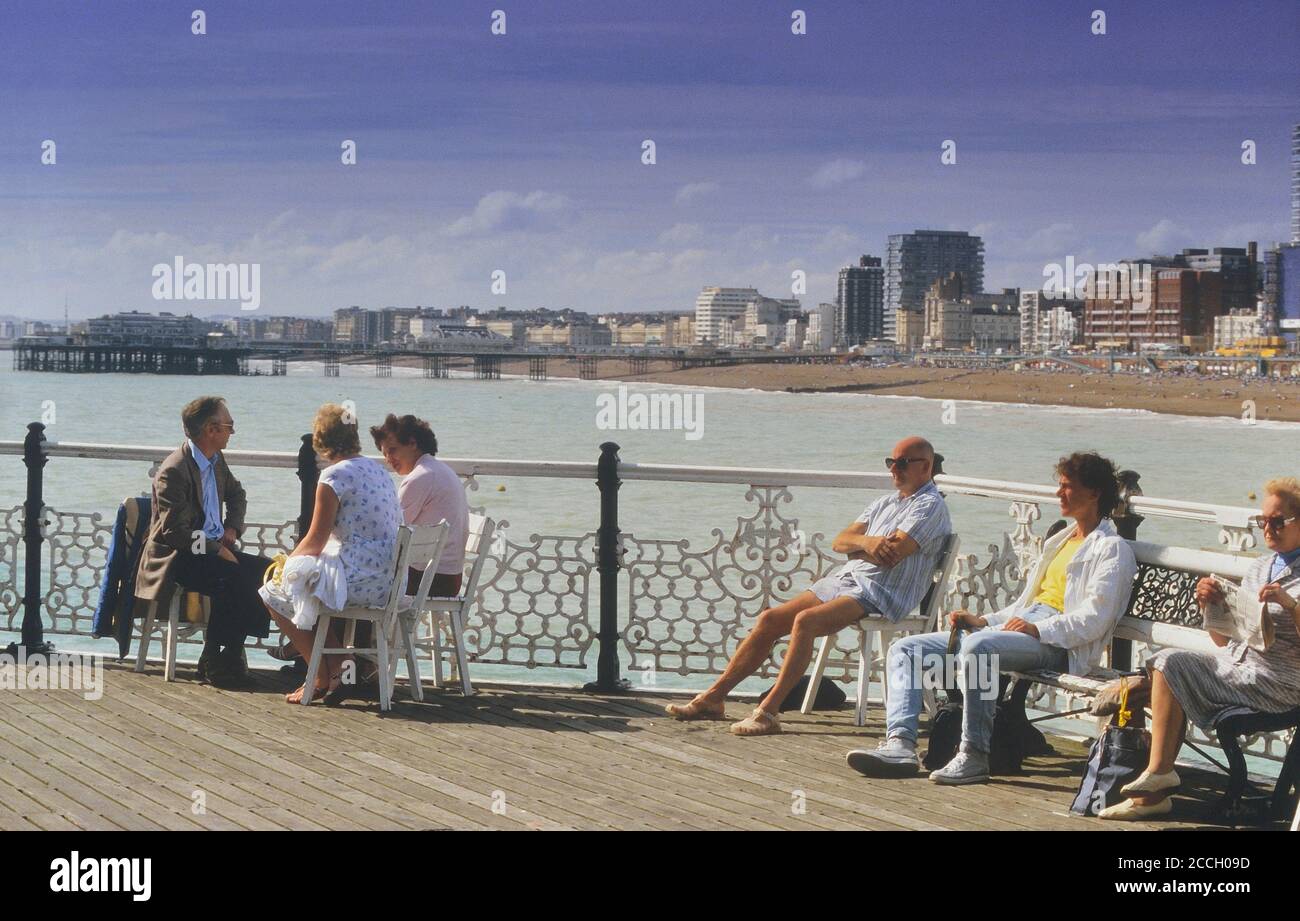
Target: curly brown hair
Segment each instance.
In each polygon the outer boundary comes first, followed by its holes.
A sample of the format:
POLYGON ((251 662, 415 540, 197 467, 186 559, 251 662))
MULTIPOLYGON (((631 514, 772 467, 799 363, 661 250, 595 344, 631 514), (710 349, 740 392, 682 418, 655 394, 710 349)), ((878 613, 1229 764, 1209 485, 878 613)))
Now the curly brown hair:
POLYGON ((370 433, 377 448, 381 449, 387 438, 391 436, 401 445, 415 443, 421 452, 436 457, 438 447, 436 437, 427 421, 409 414, 398 417, 390 412, 381 425, 370 427, 370 433))
POLYGON ((1098 507, 1102 518, 1108 518, 1120 506, 1120 482, 1117 469, 1113 462, 1095 452, 1077 452, 1060 458, 1055 468, 1057 477, 1066 476, 1081 486, 1098 494, 1098 507))
POLYGON ((360 450, 357 421, 354 412, 346 406, 328 402, 318 409, 313 423, 312 446, 317 453, 329 460, 359 454, 360 450))

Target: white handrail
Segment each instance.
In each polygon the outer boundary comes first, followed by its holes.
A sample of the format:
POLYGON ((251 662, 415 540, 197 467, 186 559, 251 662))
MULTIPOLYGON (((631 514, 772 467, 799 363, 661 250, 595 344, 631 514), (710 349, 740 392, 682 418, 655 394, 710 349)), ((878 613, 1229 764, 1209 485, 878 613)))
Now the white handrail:
MULTIPOLYGON (((621 480, 751 485, 756 486, 805 486, 867 490, 888 490, 893 482, 887 472, 708 466, 621 462, 618 469, 621 480)), ((595 479, 597 463, 485 458, 442 458, 459 475, 595 479)), ((1134 512, 1166 518, 1212 523, 1237 528, 1247 528, 1256 509, 1136 495, 1129 501, 1134 512)), ((941 488, 953 494, 993 499, 1047 503, 1055 500, 1056 487, 1034 484, 941 474, 934 479, 941 488)), ((47 457, 73 457, 104 460, 160 461, 174 449, 166 446, 126 445, 49 441, 45 445, 47 457)), ((229 450, 224 453, 233 466, 297 469, 297 452, 229 450)), ((22 441, 0 441, 0 455, 23 455, 22 441)))

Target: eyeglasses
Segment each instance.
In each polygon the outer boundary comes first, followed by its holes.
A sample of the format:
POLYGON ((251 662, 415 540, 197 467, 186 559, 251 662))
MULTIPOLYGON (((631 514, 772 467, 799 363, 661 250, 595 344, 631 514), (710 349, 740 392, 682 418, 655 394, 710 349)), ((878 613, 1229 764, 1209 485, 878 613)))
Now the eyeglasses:
POLYGON ((926 462, 927 458, 900 458, 886 457, 885 462, 886 468, 892 471, 896 466, 899 473, 904 473, 909 464, 926 462))
POLYGON ((1296 521, 1297 517, 1268 516, 1257 515, 1250 517, 1249 522, 1253 525, 1261 529, 1271 529, 1275 531, 1279 531, 1286 526, 1296 521))
POLYGON ((229 428, 230 432, 233 434, 235 430, 235 426, 233 422, 213 422, 212 424, 222 428, 229 428))

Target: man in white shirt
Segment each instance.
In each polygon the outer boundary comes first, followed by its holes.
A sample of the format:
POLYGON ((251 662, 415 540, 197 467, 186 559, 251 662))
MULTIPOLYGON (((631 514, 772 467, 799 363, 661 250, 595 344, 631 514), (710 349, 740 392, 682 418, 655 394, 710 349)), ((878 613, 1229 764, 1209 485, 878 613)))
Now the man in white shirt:
MULTIPOLYGON (((428 423, 412 415, 397 416, 389 413, 382 425, 371 427, 371 434, 377 447, 394 471, 403 477, 398 492, 404 523, 408 525, 435 525, 445 519, 449 526, 449 532, 430 590, 434 596, 451 597, 459 594, 464 567, 469 511, 464 489, 459 477, 448 465, 436 458, 437 440, 428 423)), ((407 591, 414 591, 423 572, 412 568, 407 591)))

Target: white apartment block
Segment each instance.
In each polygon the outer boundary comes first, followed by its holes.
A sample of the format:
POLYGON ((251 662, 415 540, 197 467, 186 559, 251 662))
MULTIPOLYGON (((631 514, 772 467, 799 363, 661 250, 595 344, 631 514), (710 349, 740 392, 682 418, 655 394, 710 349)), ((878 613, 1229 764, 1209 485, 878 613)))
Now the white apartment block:
POLYGON ((732 288, 705 286, 697 298, 695 312, 695 340, 696 344, 709 343, 719 346, 734 345, 735 332, 744 325, 745 312, 748 304, 760 298, 759 292, 753 288, 732 288))

